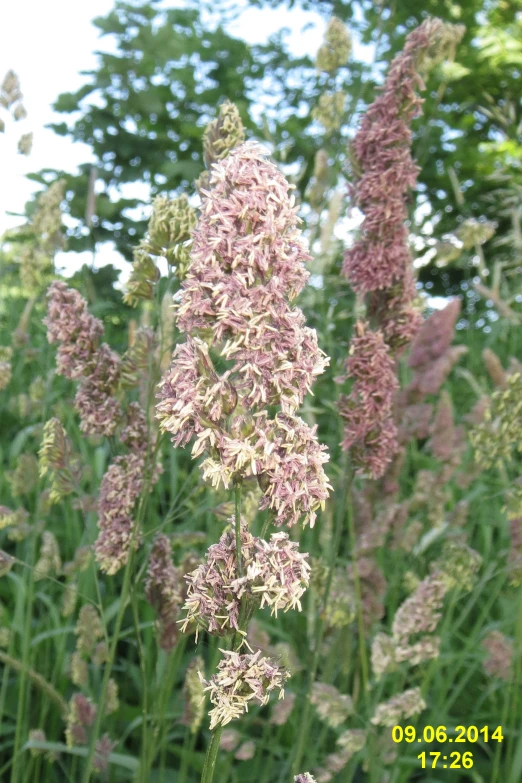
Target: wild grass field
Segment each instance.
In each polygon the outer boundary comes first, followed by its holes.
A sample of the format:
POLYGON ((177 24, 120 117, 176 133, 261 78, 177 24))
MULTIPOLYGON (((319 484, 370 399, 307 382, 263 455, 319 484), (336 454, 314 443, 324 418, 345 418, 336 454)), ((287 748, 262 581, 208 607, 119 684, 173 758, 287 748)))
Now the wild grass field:
MULTIPOLYGON (((520 269, 520 104, 512 90, 520 60, 520 11, 502 4, 443 7, 439 18, 382 3, 354 18, 343 3, 317 3, 328 24, 313 59, 292 57, 276 37, 261 51, 229 37, 225 26, 206 31, 197 11, 118 1, 111 16, 96 22, 102 33, 118 36, 118 55, 100 55, 100 67, 82 96, 61 95, 58 111, 84 113, 65 133, 92 135, 98 169, 86 164, 77 174, 43 171, 32 178, 42 186, 19 227, 3 234, 0 256, 0 782, 21 783, 291 783, 439 783, 522 783, 522 361, 520 269), (183 70, 187 92, 169 120, 153 107, 168 100, 156 76, 171 73, 167 43, 183 46, 179 59, 206 40, 217 64, 210 76, 183 70), (134 202, 118 191, 132 164, 152 188, 147 221, 133 217, 134 202), (281 88, 292 113, 253 119, 267 86, 254 66, 257 60, 281 88), (111 240, 132 265, 122 285, 114 268, 95 264, 100 244, 111 240), (89 246, 94 260, 72 276, 58 272, 58 259, 89 246), (371 65, 352 55, 352 35, 376 47, 371 65), (257 79, 245 90, 246 71, 226 69, 223 48, 257 79), (155 162, 154 144, 175 151, 170 170, 155 162), (80 103, 95 87, 108 95, 106 105, 80 103), (113 153, 106 133, 112 121, 120 123, 113 153), (130 98, 143 132, 131 128, 130 98)), ((19 78, 10 71, 0 94, 4 128, 12 132, 24 112, 19 78)))

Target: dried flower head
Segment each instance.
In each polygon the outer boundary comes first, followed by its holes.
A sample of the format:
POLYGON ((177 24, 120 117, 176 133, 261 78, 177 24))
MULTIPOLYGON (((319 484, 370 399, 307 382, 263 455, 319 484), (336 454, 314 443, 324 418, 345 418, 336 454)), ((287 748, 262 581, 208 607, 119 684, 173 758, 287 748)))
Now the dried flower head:
POLYGON ((75 629, 75 633, 77 637, 77 651, 87 658, 91 658, 94 650, 97 644, 104 636, 104 629, 98 612, 92 604, 86 604, 81 607, 77 623, 75 629))
POLYGON ((105 714, 109 715, 117 711, 119 707, 118 690, 117 684, 114 679, 110 678, 107 683, 105 702, 105 714))
POLYGON ((225 729, 222 733, 220 741, 220 748, 226 752, 231 752, 235 750, 238 746, 241 740, 241 734, 234 729, 225 729))
POLYGON ((0 87, 0 105, 3 105, 7 110, 15 103, 21 100, 23 96, 22 96, 19 78, 15 72, 11 69, 7 71, 0 87))
POLYGON ((429 442, 429 446, 433 455, 442 462, 459 462, 465 447, 464 434, 461 428, 456 428, 454 424, 453 409, 451 398, 448 392, 444 390, 440 396, 433 421, 430 428, 430 432, 431 438, 429 442))
POLYGON ((491 676, 499 677, 507 682, 511 680, 512 675, 513 653, 513 642, 500 631, 490 631, 482 641, 482 645, 488 653, 488 655, 483 664, 484 670, 491 676))
POLYGON ((373 725, 390 727, 400 723, 404 718, 409 718, 422 712, 427 706, 421 694, 420 688, 412 688, 378 705, 374 715, 370 721, 373 725))
POLYGON ((317 105, 312 108, 312 117, 324 127, 328 131, 338 130, 342 124, 345 112, 346 94, 344 91, 340 90, 333 93, 322 93, 319 97, 317 105))
POLYGON ((315 707, 320 718, 323 721, 330 727, 334 728, 345 722, 347 718, 353 711, 353 702, 351 697, 346 694, 342 694, 332 685, 320 682, 314 682, 312 686, 312 690, 310 698, 311 702, 315 707))
POLYGON ((446 583, 449 589, 458 588, 467 592, 472 590, 477 580, 478 572, 482 563, 482 558, 480 554, 462 542, 456 541, 449 541, 445 543, 441 558, 434 564, 434 568, 439 571, 446 583))
POLYGON ((76 650, 71 657, 71 662, 70 671, 71 681, 77 686, 82 688, 87 686, 88 680, 88 663, 82 658, 81 653, 76 650))
POLYGON ((442 31, 443 23, 436 19, 428 19, 409 34, 403 51, 393 60, 380 95, 365 113, 352 147, 353 165, 356 181, 353 191, 355 203, 364 214, 360 237, 353 247, 346 253, 344 271, 356 291, 363 294, 388 288, 403 280, 411 264, 405 221, 407 217, 407 192, 415 186, 418 169, 411 158, 411 121, 420 113, 421 101, 415 90, 424 86, 418 74, 420 63, 442 31))
MULTIPOLYGON (((34 729, 29 731, 29 742, 46 742, 47 738, 45 732, 39 729, 34 729)), ((35 758, 45 753, 45 751, 35 747, 31 747, 30 752, 32 757, 35 758)))
POLYGON ((288 183, 257 144, 244 143, 214 167, 194 239, 190 265, 176 313, 177 325, 189 338, 175 350, 172 364, 161 382, 157 412, 161 428, 173 434, 176 445, 183 445, 196 436, 192 457, 208 454, 202 465, 203 474, 214 486, 257 475, 264 494, 261 507, 271 507, 279 523, 292 523, 302 516, 313 524, 315 513, 329 492, 322 465, 326 458, 316 440, 315 431, 293 416, 315 378, 328 362, 318 347, 315 332, 305 327, 303 313, 288 304, 301 290, 307 278, 304 262, 308 257, 299 237, 296 212, 288 183), (268 405, 279 405, 287 418, 270 419, 265 412, 268 405), (221 375, 215 370, 214 354, 230 362, 230 368, 221 375))
POLYGON ((482 352, 482 357, 487 371, 493 383, 497 387, 503 387, 506 385, 507 375, 497 354, 492 350, 486 347, 482 352))
POLYGON ((64 428, 58 418, 53 417, 44 424, 42 441, 39 453, 39 468, 41 477, 49 476, 50 489, 49 498, 51 503, 59 502, 73 491, 79 479, 79 471, 78 460, 73 457, 71 445, 64 428))
POLYGON ((75 612, 78 598, 78 585, 76 581, 73 580, 69 580, 64 586, 64 590, 61 605, 61 613, 62 617, 67 618, 71 616, 75 612))
MULTIPOLYGON (((134 521, 131 515, 136 501, 140 495, 143 485, 144 460, 140 454, 129 454, 116 458, 102 479, 100 490, 98 525, 100 530, 95 546, 95 555, 101 569, 109 575, 116 573, 127 562, 134 534, 134 521)), ((136 537, 135 544, 139 544, 136 537)))
POLYGON ((470 439, 475 451, 475 458, 481 467, 488 468, 511 462, 514 449, 518 452, 522 450, 522 373, 515 373, 508 376, 505 388, 500 388, 493 392, 489 406, 486 410, 482 421, 470 433, 470 439))
POLYGON ((296 697, 295 693, 287 692, 283 700, 279 700, 274 704, 269 722, 273 725, 281 726, 286 724, 295 705, 296 697))
POLYGON ((43 534, 39 558, 34 567, 34 580, 38 581, 53 574, 59 574, 61 567, 61 560, 58 542, 56 538, 52 532, 46 530, 43 534))
POLYGON ((70 747, 87 743, 87 734, 86 729, 92 726, 96 717, 96 707, 91 700, 81 693, 75 693, 72 697, 69 703, 69 710, 67 718, 67 723, 65 732, 67 745, 70 747))
POLYGON ((396 669, 396 645, 393 639, 383 632, 378 632, 372 641, 371 650, 371 663, 373 672, 377 681, 381 679, 382 675, 396 669))
POLYGON ((99 774, 107 773, 110 757, 117 744, 117 743, 111 740, 108 734, 104 734, 96 743, 93 761, 93 769, 99 774))
POLYGON ((346 568, 336 568, 333 573, 328 600, 323 610, 323 616, 327 628, 342 628, 351 624, 356 616, 356 598, 352 580, 349 573, 346 568))
POLYGON ((393 420, 392 411, 394 393, 398 386, 394 363, 389 353, 381 332, 372 331, 366 323, 358 322, 355 328, 355 336, 351 341, 350 354, 346 362, 346 374, 355 381, 350 395, 342 397, 339 403, 340 413, 345 425, 345 432, 342 446, 344 450, 350 450, 359 475, 369 475, 376 479, 382 475, 398 448, 398 432, 393 420))
POLYGON ((15 529, 19 528, 23 528, 29 515, 25 509, 21 508, 14 510, 4 506, 0 506, 0 530, 10 527, 15 529))
POLYGON ((235 759, 243 761, 250 760, 254 757, 256 748, 255 742, 250 740, 242 743, 238 749, 235 754, 235 759))
POLYGON ((155 332, 149 327, 140 327, 135 331, 133 342, 122 357, 121 364, 120 385, 124 388, 132 388, 139 385, 142 380, 145 373, 150 371, 157 345, 155 332))
POLYGON ((408 358, 408 366, 413 369, 414 373, 412 380, 406 390, 410 398, 421 397, 428 394, 437 394, 452 368, 461 355, 467 351, 466 346, 457 346, 451 347, 455 328, 461 309, 460 299, 455 298, 441 310, 436 311, 423 323, 412 344, 410 354, 408 358))
POLYGON ((63 564, 62 572, 66 576, 71 576, 77 573, 84 572, 90 564, 92 555, 92 546, 86 545, 77 548, 74 553, 73 559, 63 564))
POLYGON ((150 254, 146 245, 142 243, 135 248, 133 252, 133 261, 131 274, 127 282, 123 302, 135 308, 142 300, 149 300, 153 298, 155 285, 161 277, 160 272, 150 254))
POLYGON ((6 473, 6 477, 9 483, 13 497, 18 497, 31 494, 37 486, 38 480, 38 460, 33 454, 23 453, 18 458, 15 469, 6 473))
POLYGON ((442 574, 438 572, 434 572, 423 580, 412 595, 406 599, 396 612, 392 627, 393 638, 397 643, 407 644, 410 637, 417 634, 430 633, 434 631, 440 618, 445 595, 448 591, 449 587, 442 574))
POLYGON ((33 132, 22 134, 18 142, 18 153, 27 156, 31 154, 33 142, 33 132))
POLYGON ((208 551, 206 562, 185 577, 188 587, 184 608, 186 615, 181 624, 183 632, 192 622, 213 634, 222 635, 238 629, 241 598, 246 594, 254 602, 261 606, 269 606, 273 614, 291 609, 301 609, 300 599, 308 585, 310 568, 307 562, 307 556, 299 553, 297 543, 290 541, 286 533, 274 533, 268 541, 252 536, 243 522, 241 533, 241 548, 244 576, 238 578, 235 535, 231 532, 225 532, 218 543, 211 546, 208 551))
POLYGON ((199 676, 198 672, 204 669, 204 661, 200 656, 196 656, 191 662, 187 669, 183 688, 184 702, 184 713, 180 723, 189 727, 192 734, 197 733, 202 722, 205 709, 205 697, 203 683, 199 676))
POLYGON ((103 324, 88 313, 87 302, 76 290, 68 288, 62 281, 54 281, 50 286, 47 293, 48 305, 48 314, 44 322, 47 327, 47 337, 50 343, 58 342, 57 363, 58 372, 68 378, 81 380, 75 400, 75 404, 80 414, 82 431, 89 434, 113 435, 122 411, 119 402, 114 396, 118 386, 120 369, 120 358, 106 344, 98 345, 103 331, 103 324))
POLYGON ((227 650, 221 650, 224 657, 219 663, 217 673, 208 681, 202 679, 210 696, 211 703, 215 705, 209 714, 211 719, 210 726, 211 731, 217 725, 224 725, 248 711, 249 704, 254 700, 263 705, 268 702, 271 692, 275 690, 279 692, 279 698, 284 697, 284 685, 290 674, 275 664, 271 659, 262 656, 260 651, 253 654, 242 654, 227 650))
POLYGON ((178 630, 177 622, 180 608, 183 602, 182 575, 172 562, 171 545, 167 536, 160 534, 155 538, 150 555, 145 586, 145 593, 148 601, 156 610, 158 617, 156 622, 160 647, 169 652, 177 644, 178 630))
POLYGON ((9 383, 11 378, 12 370, 11 360, 12 356, 12 348, 9 346, 0 346, 0 390, 5 389, 9 383))
POLYGON ((64 198, 66 184, 64 180, 57 180, 52 183, 38 196, 36 208, 30 222, 31 231, 37 236, 38 248, 52 255, 59 249, 63 249, 64 245, 61 204, 64 198))

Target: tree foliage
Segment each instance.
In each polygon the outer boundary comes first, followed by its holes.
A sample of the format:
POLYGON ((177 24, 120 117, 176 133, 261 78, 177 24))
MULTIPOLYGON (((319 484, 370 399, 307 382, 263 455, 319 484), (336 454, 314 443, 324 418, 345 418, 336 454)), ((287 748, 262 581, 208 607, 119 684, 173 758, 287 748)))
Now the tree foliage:
MULTIPOLYGON (((165 10, 157 0, 144 3, 117 1, 112 13, 94 21, 103 36, 112 36, 116 43, 114 53, 100 52, 98 68, 85 74, 87 81, 79 91, 60 95, 54 108, 67 117, 53 129, 91 146, 96 162, 96 202, 94 218, 88 215, 90 164, 84 164, 76 174, 46 170, 32 177, 43 183, 65 176, 70 213, 76 225, 70 231, 70 250, 80 250, 110 239, 128 260, 146 228, 144 207, 156 193, 192 192, 192 184, 202 170, 201 139, 205 124, 216 115, 218 105, 227 97, 237 104, 248 134, 267 140, 277 161, 288 165, 302 201, 307 202, 315 152, 322 146, 329 155, 328 181, 331 186, 346 169, 348 144, 362 111, 375 96, 384 64, 401 48, 405 35, 431 13, 467 29, 455 55, 430 74, 422 121, 415 126, 414 154, 422 171, 411 211, 416 233, 441 238, 455 230, 463 219, 495 219, 497 247, 512 229, 514 206, 520 203, 520 105, 518 83, 521 58, 519 3, 487 3, 483 0, 440 4, 432 0, 395 4, 333 0, 312 1, 250 0, 250 5, 262 8, 299 7, 317 12, 327 19, 333 14, 345 22, 354 37, 374 50, 374 62, 353 59, 334 76, 316 71, 312 57, 295 57, 288 51, 283 30, 263 45, 252 47, 229 34, 221 24, 210 24, 206 5, 222 20, 238 11, 237 3, 224 0, 165 10), (345 93, 341 127, 323 129, 313 116, 322 94, 345 93)), ((458 270, 424 269, 420 276, 424 281, 434 279, 443 291, 470 274, 470 255, 463 254, 458 270)))

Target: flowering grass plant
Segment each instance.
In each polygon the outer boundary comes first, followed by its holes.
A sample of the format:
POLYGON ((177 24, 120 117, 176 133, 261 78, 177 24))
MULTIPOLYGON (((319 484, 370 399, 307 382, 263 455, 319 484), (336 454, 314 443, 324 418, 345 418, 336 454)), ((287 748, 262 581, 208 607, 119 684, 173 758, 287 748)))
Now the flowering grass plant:
MULTIPOLYGON (((96 294, 101 272, 87 271, 69 281, 56 274, 53 255, 63 246, 61 183, 46 189, 26 227, 32 238, 18 253, 12 308, 1 305, 0 414, 5 425, 0 483, 0 780, 24 783, 109 781, 113 783, 275 783, 405 783, 419 778, 421 747, 393 741, 393 726, 443 726, 452 737, 458 725, 501 727, 502 742, 469 742, 477 782, 519 783, 521 776, 522 581, 521 360, 512 307, 493 334, 469 327, 466 301, 457 295, 438 305, 417 282, 411 201, 419 171, 414 152, 415 132, 422 123, 422 94, 436 70, 451 61, 465 30, 430 17, 408 34, 374 99, 353 125, 345 178, 331 182, 332 155, 346 154, 343 72, 351 53, 351 36, 335 16, 318 46, 317 71, 323 90, 311 112, 320 127, 305 204, 301 203, 294 170, 279 163, 276 146, 260 144, 230 100, 221 103, 202 136, 204 167, 189 192, 155 197, 146 234, 137 238, 124 295, 111 289, 111 302, 96 294), (349 209, 358 208, 359 227, 341 241, 334 233, 349 209)), ((493 226, 468 221, 438 244, 482 248, 493 237, 493 226)), ((9 73, 0 100, 9 112, 21 112, 18 82, 9 73)))

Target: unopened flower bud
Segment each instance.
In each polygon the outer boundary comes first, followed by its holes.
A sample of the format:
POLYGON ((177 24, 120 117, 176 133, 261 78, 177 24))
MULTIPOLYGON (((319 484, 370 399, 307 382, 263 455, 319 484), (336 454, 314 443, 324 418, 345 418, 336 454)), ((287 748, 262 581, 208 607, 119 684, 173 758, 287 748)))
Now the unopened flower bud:
POLYGON ((238 110, 234 103, 227 100, 219 107, 219 116, 208 124, 204 134, 203 145, 205 166, 210 169, 211 165, 225 158, 231 150, 240 145, 245 140, 245 130, 238 110))
POLYGON ((351 52, 351 40, 349 32, 344 23, 338 17, 332 17, 329 22, 326 30, 324 42, 317 53, 316 64, 318 71, 324 71, 330 74, 334 73, 341 67, 346 64, 351 52))

